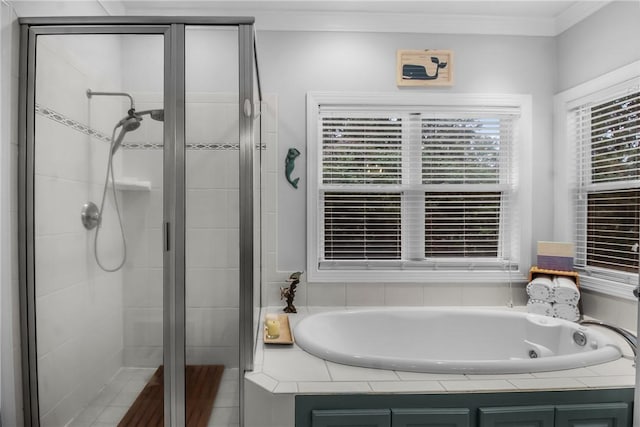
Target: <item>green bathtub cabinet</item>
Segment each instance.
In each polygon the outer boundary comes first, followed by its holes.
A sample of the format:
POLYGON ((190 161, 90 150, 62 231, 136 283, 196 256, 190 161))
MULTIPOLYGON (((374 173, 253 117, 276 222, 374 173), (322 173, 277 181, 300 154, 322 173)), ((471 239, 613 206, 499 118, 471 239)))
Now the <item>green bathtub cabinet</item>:
POLYGON ((469 409, 465 408, 460 408, 442 409, 436 408, 434 409, 392 409, 392 427, 470 427, 469 409))
POLYGON ((365 409, 361 410, 353 409, 347 410, 313 410, 311 415, 312 427, 391 427, 391 411, 387 409, 365 409))
POLYGON ((571 427, 610 427, 631 426, 629 404, 620 402, 622 403, 611 403, 568 405, 560 406, 556 407, 556 426, 571 427))
POLYGON ((547 405, 545 406, 523 406, 505 407, 479 408, 479 427, 555 427, 555 407, 547 405))
POLYGON ((311 410, 311 427, 469 427, 469 409, 403 409, 362 409, 340 410, 311 410))
POLYGON ((601 389, 595 390, 447 394, 327 395, 299 395, 295 397, 295 427, 632 427, 633 399, 633 389, 601 389))

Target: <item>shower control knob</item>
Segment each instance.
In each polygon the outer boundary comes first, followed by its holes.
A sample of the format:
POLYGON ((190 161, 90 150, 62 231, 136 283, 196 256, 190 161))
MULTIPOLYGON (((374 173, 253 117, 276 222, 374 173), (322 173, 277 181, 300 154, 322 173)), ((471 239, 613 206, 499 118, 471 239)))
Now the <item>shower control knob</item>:
POLYGON ((92 202, 88 202, 83 205, 81 213, 81 220, 84 227, 88 230, 95 228, 98 224, 100 220, 100 213, 98 208, 96 204, 92 202))
POLYGON ((633 294, 636 298, 640 299, 640 286, 637 286, 635 289, 634 287, 633 294))

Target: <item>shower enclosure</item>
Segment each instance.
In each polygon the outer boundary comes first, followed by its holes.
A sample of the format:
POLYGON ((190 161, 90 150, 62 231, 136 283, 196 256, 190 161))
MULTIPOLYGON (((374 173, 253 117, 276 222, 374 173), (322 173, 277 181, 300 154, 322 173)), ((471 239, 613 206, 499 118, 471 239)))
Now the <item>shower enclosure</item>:
POLYGON ((21 20, 20 225, 21 307, 25 424, 35 426, 148 425, 180 426, 185 425, 237 426, 242 424, 242 376, 251 367, 256 330, 254 319, 254 292, 259 292, 260 101, 252 18, 90 18, 26 18, 21 20))

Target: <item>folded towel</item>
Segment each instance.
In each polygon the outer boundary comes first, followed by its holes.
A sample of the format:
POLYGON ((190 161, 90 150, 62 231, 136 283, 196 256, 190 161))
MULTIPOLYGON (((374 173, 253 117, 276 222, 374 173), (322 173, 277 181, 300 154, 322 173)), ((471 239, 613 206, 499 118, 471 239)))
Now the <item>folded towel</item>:
POLYGON ((527 293, 531 299, 544 301, 551 302, 553 301, 553 290, 554 284, 551 276, 545 275, 539 275, 530 282, 526 287, 527 293))
POLYGON ((577 321, 580 317, 580 313, 576 305, 560 303, 555 303, 557 304, 553 304, 553 313, 554 317, 555 317, 571 321, 577 321))
POLYGON ((580 293, 575 283, 572 279, 568 277, 556 276, 553 280, 554 284, 553 293, 553 302, 559 303, 577 305, 578 301, 580 298, 580 293))
POLYGON ((529 299, 527 306, 527 312, 540 315, 553 316, 553 308, 551 303, 545 301, 533 299, 529 299))

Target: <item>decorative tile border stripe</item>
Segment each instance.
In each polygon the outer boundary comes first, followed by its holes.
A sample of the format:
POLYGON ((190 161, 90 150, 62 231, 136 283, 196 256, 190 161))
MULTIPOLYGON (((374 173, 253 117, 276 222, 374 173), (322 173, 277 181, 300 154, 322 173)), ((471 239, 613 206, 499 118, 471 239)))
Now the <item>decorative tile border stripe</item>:
MULTIPOLYGON (((105 134, 53 110, 47 107, 35 104, 35 113, 87 135, 111 144, 111 137, 105 134)), ((239 150, 239 143, 197 143, 193 144, 189 143, 186 146, 187 150, 239 150)), ((128 149, 146 150, 163 149, 163 143, 123 143, 121 148, 128 149)), ((266 150, 266 144, 256 145, 256 148, 266 150)))
MULTIPOLYGON (((193 144, 187 143, 185 147, 189 150, 239 150, 239 143, 212 143, 208 144, 204 143, 199 143, 193 144)), ((136 149, 140 150, 149 149, 163 149, 163 143, 125 143, 121 146, 126 149, 136 149)))
POLYGON ((102 141, 109 143, 111 142, 111 137, 103 133, 66 116, 51 109, 40 105, 36 103, 35 108, 35 113, 71 128, 86 135, 94 137, 102 141))
MULTIPOLYGON (((239 143, 194 143, 196 144, 188 143, 187 142, 186 147, 187 150, 239 150, 239 143)), ((159 143, 125 143, 121 145, 125 149, 149 150, 156 149, 163 149, 163 144, 159 143)), ((260 145, 256 143, 256 148, 264 150, 267 146, 264 143, 260 145)))

